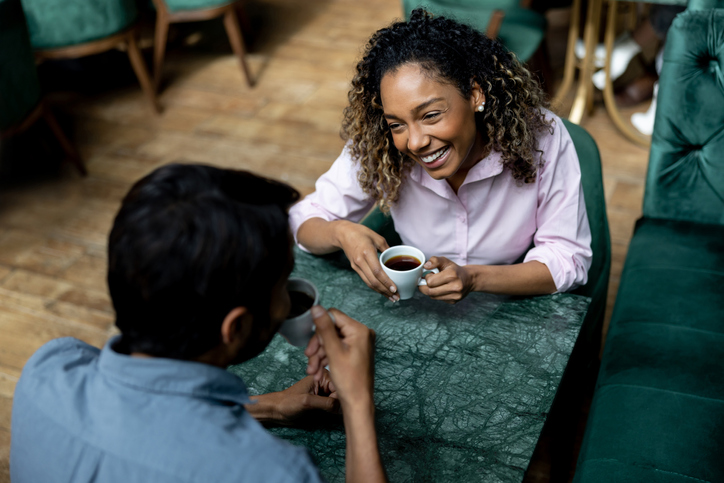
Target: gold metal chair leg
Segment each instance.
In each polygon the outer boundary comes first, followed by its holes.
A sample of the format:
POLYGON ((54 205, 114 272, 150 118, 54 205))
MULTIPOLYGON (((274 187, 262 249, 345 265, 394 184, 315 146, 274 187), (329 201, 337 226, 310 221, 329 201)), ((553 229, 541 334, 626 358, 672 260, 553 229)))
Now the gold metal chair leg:
POLYGON ((572 5, 565 60, 563 81, 551 103, 555 107, 560 105, 573 84, 577 65, 577 60, 575 54, 575 45, 580 33, 579 23, 580 13, 580 6, 581 0, 574 0, 572 5))
POLYGON ((602 6, 602 0, 592 0, 589 2, 584 31, 584 41, 586 50, 586 54, 582 64, 576 96, 569 116, 569 120, 577 124, 581 122, 588 99, 589 93, 593 89, 592 78, 594 67, 595 48, 596 48, 598 36, 598 27, 602 6))
POLYGON ((624 120, 616 104, 613 88, 613 83, 610 77, 610 70, 611 56, 615 39, 616 19, 618 4, 618 0, 609 0, 609 6, 605 37, 606 56, 605 65, 605 73, 604 100, 606 109, 614 124, 628 139, 644 147, 650 147, 650 139, 639 133, 624 120))

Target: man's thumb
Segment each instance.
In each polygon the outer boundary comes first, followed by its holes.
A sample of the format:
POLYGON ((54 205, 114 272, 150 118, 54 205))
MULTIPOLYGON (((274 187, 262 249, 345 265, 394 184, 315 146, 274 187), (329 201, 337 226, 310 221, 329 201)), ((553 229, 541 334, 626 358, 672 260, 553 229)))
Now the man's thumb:
POLYGON ((311 310, 312 316, 313 316, 317 334, 321 337, 323 345, 328 354, 336 354, 340 349, 341 343, 333 320, 325 309, 320 306, 314 306, 311 310))

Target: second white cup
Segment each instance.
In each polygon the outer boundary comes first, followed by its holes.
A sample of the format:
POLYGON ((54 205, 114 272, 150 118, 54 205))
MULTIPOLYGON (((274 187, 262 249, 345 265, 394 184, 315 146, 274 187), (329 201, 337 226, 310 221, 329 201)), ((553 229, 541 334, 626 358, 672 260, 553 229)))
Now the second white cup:
POLYGON ((426 261, 424 253, 415 247, 403 245, 398 245, 387 249, 380 255, 379 259, 383 269, 387 275, 393 282, 397 288, 397 293, 401 300, 411 299, 419 285, 426 285, 426 280, 422 278, 424 273, 438 273, 437 269, 430 271, 424 270, 423 266, 426 261))
POLYGON ((318 292, 315 286, 308 280, 299 278, 290 278, 287 285, 287 289, 290 295, 292 306, 289 316, 280 327, 279 332, 291 345, 299 347, 305 347, 316 330, 311 312, 311 307, 318 304, 319 300, 318 292))

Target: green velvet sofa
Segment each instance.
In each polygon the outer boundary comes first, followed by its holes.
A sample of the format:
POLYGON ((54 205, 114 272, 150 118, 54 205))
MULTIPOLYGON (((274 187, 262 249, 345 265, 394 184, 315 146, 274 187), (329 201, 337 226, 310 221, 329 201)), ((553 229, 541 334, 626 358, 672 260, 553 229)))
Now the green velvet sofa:
POLYGON ((626 259, 576 471, 574 482, 724 482, 724 8, 703 10, 690 3, 688 10, 677 17, 669 31, 659 89, 659 96, 646 183, 642 218, 638 221, 626 259))

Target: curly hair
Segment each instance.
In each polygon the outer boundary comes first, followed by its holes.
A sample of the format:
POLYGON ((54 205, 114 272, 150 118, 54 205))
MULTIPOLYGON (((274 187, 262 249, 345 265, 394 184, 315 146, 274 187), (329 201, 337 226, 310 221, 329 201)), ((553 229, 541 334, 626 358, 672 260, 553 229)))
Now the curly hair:
POLYGON ((363 191, 377 201, 385 212, 399 197, 399 189, 407 173, 416 162, 396 149, 383 114, 380 92, 380 83, 385 74, 405 64, 418 64, 437 80, 454 85, 466 100, 472 95, 473 81, 478 82, 486 97, 485 112, 475 114, 477 128, 490 147, 502 153, 502 163, 520 183, 534 182, 539 167, 543 165, 542 152, 538 148, 537 135, 545 129, 551 130, 550 122, 545 119, 543 110, 548 104, 539 84, 525 67, 501 43, 466 25, 442 16, 435 17, 423 9, 415 9, 407 22, 396 22, 372 35, 358 64, 348 96, 349 103, 345 111, 340 136, 349 141, 352 156, 360 165, 358 179, 363 191))

